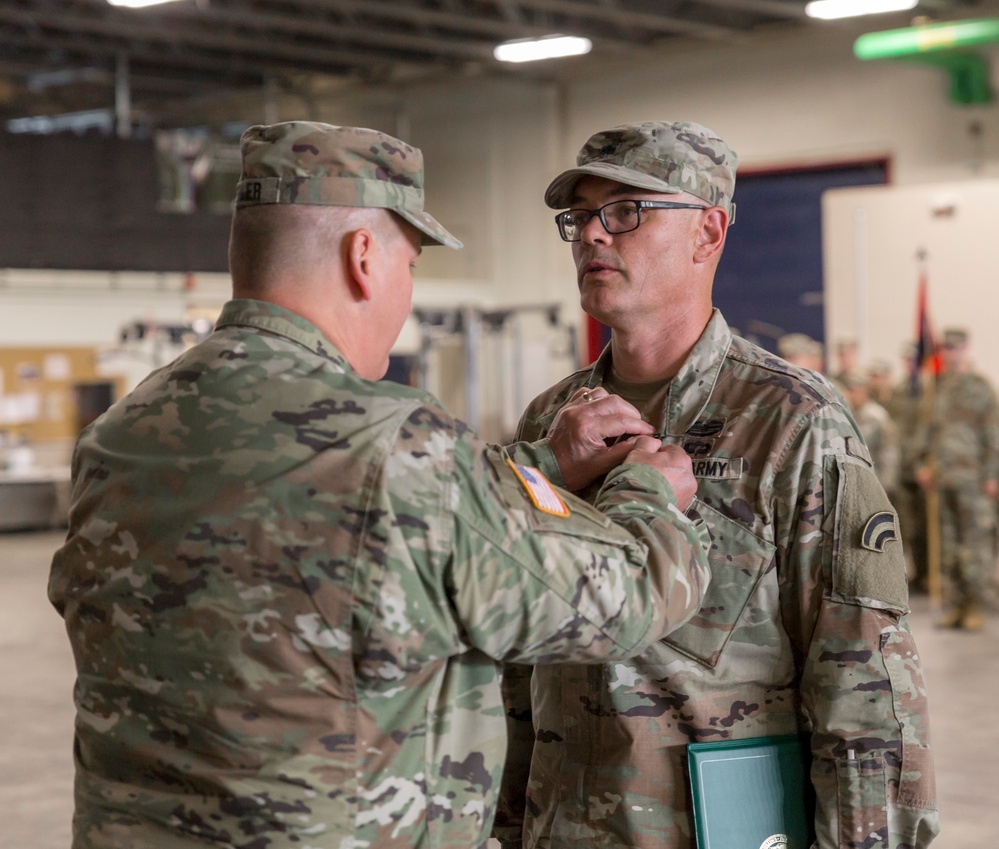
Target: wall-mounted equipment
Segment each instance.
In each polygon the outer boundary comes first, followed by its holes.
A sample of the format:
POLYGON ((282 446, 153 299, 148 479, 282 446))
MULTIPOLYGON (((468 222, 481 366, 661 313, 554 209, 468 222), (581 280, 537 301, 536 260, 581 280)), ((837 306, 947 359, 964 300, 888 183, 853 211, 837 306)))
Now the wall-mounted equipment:
POLYGON ((959 104, 978 104, 991 102, 992 96, 989 83, 989 68, 987 58, 971 48, 999 44, 999 18, 993 18, 918 25, 908 28, 870 33, 860 36, 854 44, 854 55, 863 60, 886 59, 914 61, 942 68, 949 74, 950 82, 949 96, 952 101, 959 104))

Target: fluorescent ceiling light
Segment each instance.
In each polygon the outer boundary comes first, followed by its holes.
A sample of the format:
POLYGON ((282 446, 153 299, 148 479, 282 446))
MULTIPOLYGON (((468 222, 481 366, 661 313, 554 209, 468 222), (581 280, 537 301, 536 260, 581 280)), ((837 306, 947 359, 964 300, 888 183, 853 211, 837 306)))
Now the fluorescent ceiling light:
POLYGON ((578 37, 558 35, 551 35, 535 39, 520 39, 506 42, 497 46, 494 50, 494 55, 497 60, 507 62, 522 62, 586 54, 591 50, 592 44, 589 39, 578 37))
POLYGON ((168 2, 175 2, 175 0, 106 0, 110 5, 127 7, 132 8, 141 8, 149 6, 156 5, 168 2))
POLYGON ((814 0, 806 4, 805 11, 808 16, 826 20, 881 13, 909 10, 917 6, 919 0, 814 0))

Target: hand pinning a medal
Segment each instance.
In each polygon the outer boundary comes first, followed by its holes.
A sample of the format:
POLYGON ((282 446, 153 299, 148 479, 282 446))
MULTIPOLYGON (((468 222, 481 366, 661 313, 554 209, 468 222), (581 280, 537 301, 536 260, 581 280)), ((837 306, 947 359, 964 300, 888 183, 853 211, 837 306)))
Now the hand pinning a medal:
POLYGON ((675 446, 664 446, 654 435, 654 426, 643 420, 637 408, 619 396, 610 394, 604 387, 582 387, 573 393, 554 419, 547 436, 568 490, 577 491, 624 462, 636 462, 655 467, 673 486, 681 509, 685 509, 692 499, 696 488, 689 459, 683 450, 675 446))

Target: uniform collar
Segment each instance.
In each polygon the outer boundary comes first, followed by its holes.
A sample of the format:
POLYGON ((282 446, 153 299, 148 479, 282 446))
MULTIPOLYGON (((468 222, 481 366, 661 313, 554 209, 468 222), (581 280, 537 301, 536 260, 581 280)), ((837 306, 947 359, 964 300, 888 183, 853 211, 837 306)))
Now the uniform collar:
MULTIPOLYGON (((677 374, 670 382, 666 398, 663 418, 665 435, 679 436, 687 431, 698 419, 710 399, 732 342, 732 333, 720 311, 715 308, 702 334, 682 364, 677 374)), ((602 352, 595 363, 588 382, 590 388, 600 385, 611 366, 611 347, 609 343, 602 352)))
POLYGON ((314 324, 296 313, 272 303, 253 299, 232 299, 225 304, 215 325, 215 330, 228 326, 242 326, 251 327, 284 337, 307 348, 314 353, 338 364, 346 371, 353 370, 345 358, 322 333, 314 324))

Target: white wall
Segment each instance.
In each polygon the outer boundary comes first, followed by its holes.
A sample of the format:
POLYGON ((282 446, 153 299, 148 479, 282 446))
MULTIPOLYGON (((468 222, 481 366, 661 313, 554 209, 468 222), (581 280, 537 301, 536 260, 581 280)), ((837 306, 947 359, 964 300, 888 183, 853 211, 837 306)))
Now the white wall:
POLYGON ((994 331, 999 317, 999 237, 999 178, 895 187, 866 187, 827 191, 823 206, 827 339, 857 338, 861 365, 877 358, 888 360, 901 373, 900 349, 915 338, 919 273, 925 273, 929 318, 938 340, 946 327, 962 327, 970 332, 970 354, 976 368, 999 387, 999 335, 994 331))

